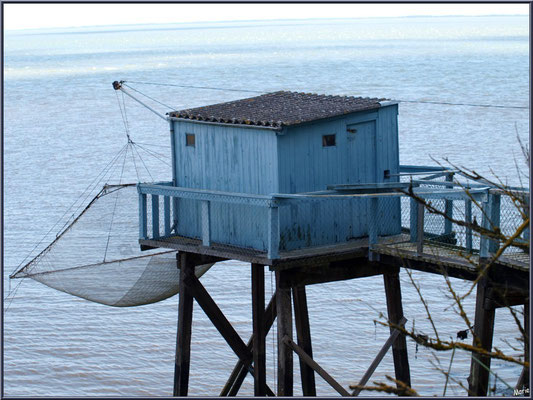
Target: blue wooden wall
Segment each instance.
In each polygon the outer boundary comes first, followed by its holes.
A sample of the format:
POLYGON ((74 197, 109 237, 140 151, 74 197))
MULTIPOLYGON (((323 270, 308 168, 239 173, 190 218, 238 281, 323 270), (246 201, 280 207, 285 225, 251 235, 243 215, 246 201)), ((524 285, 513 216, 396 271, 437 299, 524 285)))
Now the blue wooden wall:
MULTIPOLYGON (((376 110, 356 113, 330 120, 316 122, 287 129, 285 135, 278 137, 279 192, 284 193, 298 193, 325 190, 327 185, 342 184, 354 184, 398 181, 397 177, 385 179, 383 174, 387 169, 393 175, 399 172, 399 153, 397 125, 397 105, 393 104, 376 110), (322 147, 322 135, 336 134, 336 146, 322 147)), ((290 249, 343 242, 368 235, 368 199, 352 199, 302 204, 280 208, 281 249, 290 249)), ((400 233, 401 228, 399 199, 380 199, 379 209, 380 219, 380 235, 400 233)))
MULTIPOLYGON (((332 119, 284 128, 281 132, 265 129, 206 124, 181 121, 174 121, 174 154, 176 162, 175 174, 177 186, 200 189, 257 194, 313 192, 326 189, 327 185, 398 181, 397 177, 384 180, 384 170, 396 175, 399 171, 399 153, 397 123, 398 106, 394 104, 369 111, 350 114, 332 119), (327 147, 322 146, 322 136, 336 134, 336 146, 327 147), (186 134, 195 134, 195 147, 186 146, 186 134)), ((299 203, 280 207, 280 245, 282 250, 337 243, 364 236, 368 233, 367 200, 350 198, 307 203, 299 203)), ((213 241, 267 250, 267 210, 251 206, 213 204, 211 211, 213 224, 211 233, 213 241)), ((181 235, 200 238, 200 216, 199 205, 189 200, 180 200, 178 208, 178 231, 181 235)), ((381 235, 400 233, 400 199, 380 200, 381 235)))
MULTIPOLYGON (((177 186, 191 188, 241 193, 268 194, 276 192, 278 187, 276 141, 276 131, 264 129, 244 128, 179 121, 174 123, 174 137, 176 168, 175 173, 177 186), (195 146, 186 146, 186 134, 195 134, 195 146)), ((229 205, 213 203, 211 210, 213 224, 211 233, 213 241, 254 248, 267 249, 267 229, 264 224, 267 220, 267 211, 259 207, 240 205, 229 205)), ((180 235, 200 238, 200 209, 198 204, 191 200, 181 199, 178 205, 178 231, 180 235)))

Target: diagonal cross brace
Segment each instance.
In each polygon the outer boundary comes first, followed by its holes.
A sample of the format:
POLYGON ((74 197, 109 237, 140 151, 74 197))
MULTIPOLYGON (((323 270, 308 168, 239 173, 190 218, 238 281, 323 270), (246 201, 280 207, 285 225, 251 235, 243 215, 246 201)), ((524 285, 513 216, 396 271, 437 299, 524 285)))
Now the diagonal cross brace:
POLYGON ((194 298, 217 329, 241 361, 244 367, 253 375, 254 371, 252 366, 253 356, 251 352, 219 308, 196 276, 192 274, 183 280, 194 298))

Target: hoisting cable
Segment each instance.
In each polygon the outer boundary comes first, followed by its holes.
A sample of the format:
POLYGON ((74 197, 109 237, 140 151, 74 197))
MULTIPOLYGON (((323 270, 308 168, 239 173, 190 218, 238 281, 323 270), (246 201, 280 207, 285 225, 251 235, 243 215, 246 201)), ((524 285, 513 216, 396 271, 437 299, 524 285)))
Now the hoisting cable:
POLYGON ((137 148, 138 147, 135 143, 134 148, 138 155, 144 167, 148 173, 152 181, 154 180, 149 170, 146 165, 137 148))
POLYGON ((134 151, 133 151, 135 147, 134 146, 133 142, 127 144, 131 145, 131 153, 132 159, 136 173, 138 183, 139 181, 140 183, 140 178, 139 173, 135 159, 134 151))
POLYGON ((123 111, 122 106, 120 102, 120 99, 117 92, 115 92, 116 96, 122 119, 124 125, 125 133, 129 141, 129 131, 125 116, 124 117, 124 112, 126 111, 123 111))
POLYGON ((140 94, 157 103, 169 109, 170 110, 175 110, 178 108, 170 106, 144 93, 143 93, 136 89, 126 84, 125 81, 122 81, 122 85, 140 94))
POLYGON ((529 107, 525 106, 500 105, 482 104, 462 103, 442 102, 438 101, 420 100, 404 100, 398 99, 394 101, 409 103, 413 103, 432 104, 439 105, 462 106, 477 107, 490 108, 494 108, 515 109, 529 109, 529 107))
POLYGON ((136 143, 136 146, 144 151, 153 157, 164 163, 169 166, 171 166, 172 165, 162 158, 169 158, 169 157, 153 151, 149 149, 144 148, 143 146, 136 143))
POLYGON ((120 90, 125 94, 146 108, 151 111, 162 119, 166 121, 168 121, 167 117, 163 115, 132 95, 125 90, 122 85, 124 81, 114 81, 112 85, 115 90, 120 90))
MULTIPOLYGON (((105 262, 109 244, 111 232, 116 211, 117 202, 118 202, 119 193, 117 190, 113 211, 111 216, 111 220, 107 239, 106 246, 103 259, 103 262, 105 262)), ((128 142, 123 162, 120 176, 119 181, 119 186, 122 182, 122 179, 126 160, 128 151, 127 151, 130 144, 129 142, 128 142)))
POLYGON ((200 86, 182 85, 163 83, 143 82, 135 81, 126 81, 130 83, 151 85, 164 86, 168 86, 184 88, 201 89, 213 90, 226 91, 243 92, 264 94, 268 92, 254 90, 238 89, 224 88, 214 87, 200 86))
MULTIPOLYGON (((393 101, 409 103, 434 104, 437 105, 462 106, 475 107, 492 108, 515 109, 521 109, 528 110, 529 106, 501 105, 484 104, 466 103, 460 103, 440 101, 424 100, 390 99, 393 101)), ((199 86, 183 85, 164 83, 133 81, 126 81, 130 83, 149 85, 165 86, 185 88, 214 90, 238 92, 262 94, 269 93, 264 91, 242 89, 226 88, 217 87, 199 86)), ((127 86, 133 90, 135 90, 131 86, 127 86)))

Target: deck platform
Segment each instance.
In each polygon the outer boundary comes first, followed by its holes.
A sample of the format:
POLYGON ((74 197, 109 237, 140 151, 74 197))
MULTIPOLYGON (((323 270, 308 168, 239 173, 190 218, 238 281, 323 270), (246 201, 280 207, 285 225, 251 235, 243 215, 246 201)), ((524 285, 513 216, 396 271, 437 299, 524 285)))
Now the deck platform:
MULTIPOLYGON (((167 248, 224 259, 231 259, 258 264, 267 265, 274 271, 303 267, 326 266, 332 263, 353 261, 353 269, 369 262, 369 242, 368 237, 352 240, 341 244, 324 246, 281 252, 278 259, 269 259, 266 252, 211 242, 211 246, 202 246, 202 240, 178 236, 166 238, 139 240, 143 248, 167 248)), ((371 252, 379 255, 380 263, 440 274, 446 274, 452 277, 474 281, 478 277, 479 254, 470 254, 463 248, 436 243, 429 240, 424 241, 423 252, 417 252, 417 243, 410 242, 409 234, 401 234, 379 238, 378 244, 373 246, 371 252)), ((517 289, 528 291, 529 273, 529 254, 521 252, 502 254, 494 264, 493 272, 502 277, 501 281, 517 289)))

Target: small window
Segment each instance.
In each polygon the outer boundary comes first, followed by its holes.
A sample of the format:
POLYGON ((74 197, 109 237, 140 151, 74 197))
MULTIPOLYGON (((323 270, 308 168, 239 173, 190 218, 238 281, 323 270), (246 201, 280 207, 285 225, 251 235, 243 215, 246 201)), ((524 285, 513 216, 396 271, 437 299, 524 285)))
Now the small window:
POLYGON ((187 132, 186 137, 186 146, 191 147, 195 147, 195 135, 193 134, 188 134, 187 132))
POLYGON ((322 145, 323 147, 327 147, 336 146, 336 135, 334 134, 330 134, 332 135, 323 135, 322 140, 322 145))

